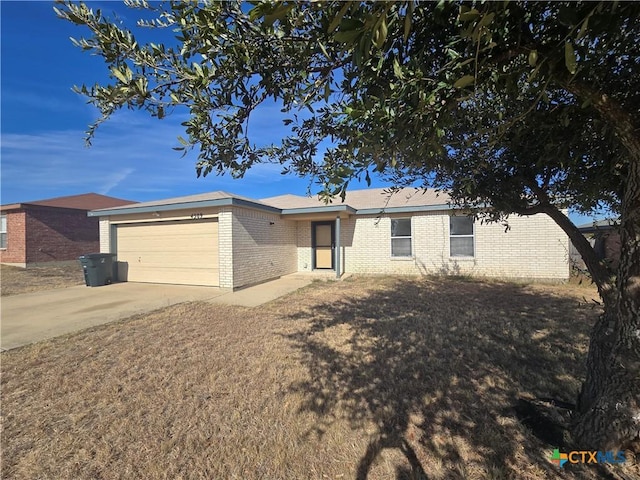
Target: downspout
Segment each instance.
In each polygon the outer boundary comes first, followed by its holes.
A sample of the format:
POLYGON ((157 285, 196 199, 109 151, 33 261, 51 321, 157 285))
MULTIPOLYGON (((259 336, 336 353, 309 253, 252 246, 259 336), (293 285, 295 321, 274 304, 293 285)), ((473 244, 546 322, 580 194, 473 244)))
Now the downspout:
POLYGON ((341 220, 339 215, 337 215, 335 223, 335 233, 336 239, 335 243, 336 247, 335 252, 335 265, 336 277, 338 280, 341 276, 340 250, 340 232, 341 220))

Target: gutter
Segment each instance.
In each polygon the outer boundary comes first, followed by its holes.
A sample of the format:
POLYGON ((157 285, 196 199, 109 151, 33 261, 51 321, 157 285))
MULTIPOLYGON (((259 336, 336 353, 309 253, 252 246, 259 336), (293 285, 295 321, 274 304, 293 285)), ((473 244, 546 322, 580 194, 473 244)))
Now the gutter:
POLYGON ((218 207, 225 206, 236 206, 256 209, 278 214, 282 213, 280 209, 262 204, 235 198, 221 198, 223 199, 206 200, 148 206, 135 206, 123 208, 94 210, 88 212, 88 217, 95 217, 141 213, 147 213, 188 209, 193 208, 218 207))

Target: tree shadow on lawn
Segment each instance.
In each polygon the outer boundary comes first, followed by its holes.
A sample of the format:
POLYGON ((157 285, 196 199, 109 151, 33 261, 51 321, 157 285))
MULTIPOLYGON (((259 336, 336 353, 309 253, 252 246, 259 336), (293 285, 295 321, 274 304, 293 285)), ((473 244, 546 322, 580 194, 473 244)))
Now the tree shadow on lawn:
POLYGON ((551 449, 564 446, 563 429, 548 431, 541 441, 517 419, 522 398, 546 397, 573 403, 583 374, 589 330, 599 312, 575 299, 539 292, 520 284, 488 283, 451 279, 414 279, 391 278, 372 281, 365 295, 342 294, 300 312, 292 318, 310 321, 310 327, 289 336, 309 371, 309 380, 291 387, 305 395, 304 409, 318 415, 317 434, 321 435, 338 422, 372 434, 357 466, 356 480, 368 479, 382 452, 391 448, 402 453, 406 461, 395 469, 397 478, 546 478, 603 475, 592 467, 568 465, 561 471, 548 460, 551 449))

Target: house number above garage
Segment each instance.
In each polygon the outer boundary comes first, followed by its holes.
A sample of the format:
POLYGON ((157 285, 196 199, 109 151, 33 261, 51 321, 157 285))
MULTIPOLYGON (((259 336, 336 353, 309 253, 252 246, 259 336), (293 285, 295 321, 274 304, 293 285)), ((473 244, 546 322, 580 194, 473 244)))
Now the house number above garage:
POLYGON ((199 220, 204 218, 204 217, 203 213, 192 213, 191 215, 191 219, 195 220, 199 220))

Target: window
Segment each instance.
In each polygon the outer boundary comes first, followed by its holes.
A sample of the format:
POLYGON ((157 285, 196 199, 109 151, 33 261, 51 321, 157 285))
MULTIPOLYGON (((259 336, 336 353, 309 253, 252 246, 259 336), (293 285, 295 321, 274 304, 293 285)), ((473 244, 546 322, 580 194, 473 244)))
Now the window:
POLYGON ((391 257, 411 257, 412 253, 411 222, 411 218, 406 219, 391 219, 391 257))
POLYGON ((450 257, 474 257, 474 221, 473 217, 463 216, 450 216, 450 257))
POLYGON ((7 241, 7 229, 6 216, 7 215, 4 214, 0 215, 0 248, 5 249, 6 249, 7 241))

